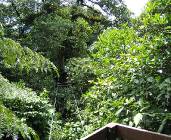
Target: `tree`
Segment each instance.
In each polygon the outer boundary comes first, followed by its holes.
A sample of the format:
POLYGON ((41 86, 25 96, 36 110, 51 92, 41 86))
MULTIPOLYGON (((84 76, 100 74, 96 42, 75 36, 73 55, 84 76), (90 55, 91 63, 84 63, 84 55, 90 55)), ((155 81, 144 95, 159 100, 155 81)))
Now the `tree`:
MULTIPOLYGON (((47 92, 40 92, 40 91, 44 89, 36 89, 34 85, 30 84, 35 77, 37 78, 37 82, 40 81, 39 76, 46 78, 50 75, 58 75, 58 71, 55 65, 47 59, 41 55, 33 51, 28 48, 24 48, 20 46, 20 44, 14 41, 3 36, 3 29, 1 26, 0 30, 1 34, 0 39, 0 56, 1 60, 0 69, 1 75, 0 73, 0 114, 2 119, 2 123, 0 123, 0 132, 1 136, 0 137, 5 139, 9 136, 11 138, 17 137, 27 139, 41 139, 48 136, 48 134, 50 127, 49 123, 54 112, 54 108, 49 103, 48 98, 45 99, 47 92), (35 92, 30 89, 25 87, 25 83, 26 86, 34 88, 39 91, 39 94, 35 92), (9 79, 16 83, 11 83, 5 78, 1 74, 2 74, 9 79), (31 80, 27 78, 31 78, 32 75, 32 80, 31 80), (43 125, 41 124, 43 120, 43 125)), ((47 84, 43 85, 42 80, 40 84, 45 88, 47 84)), ((37 84, 35 80, 33 84, 37 84)))
POLYGON ((1 139, 7 136, 32 139, 60 139, 64 140, 73 139, 78 139, 87 135, 98 128, 112 121, 159 132, 170 134, 170 114, 171 100, 170 93, 171 89, 170 52, 170 25, 170 1, 162 0, 152 0, 148 3, 144 12, 137 19, 131 19, 129 11, 122 0, 90 0, 78 1, 69 0, 65 1, 53 0, 48 0, 38 1, 34 0, 24 1, 16 0, 5 3, 1 3, 1 23, 4 28, 0 28, 0 114, 3 119, 3 123, 0 123, 1 139), (18 122, 15 126, 14 118, 18 122))
MULTIPOLYGON (((110 21, 101 13, 97 10, 92 7, 93 6, 84 5, 82 0, 81 2, 82 6, 75 6, 73 5, 65 7, 66 6, 60 6, 60 3, 57 1, 47 1, 39 2, 32 0, 26 1, 15 1, 9 1, 9 5, 5 5, 1 4, 4 10, 5 8, 7 13, 2 13, 2 17, 1 22, 7 27, 5 33, 14 38, 19 40, 22 46, 26 46, 38 51, 42 53, 58 66, 60 74, 63 75, 65 72, 64 68, 65 66, 65 61, 70 58, 85 55, 87 54, 87 47, 93 43, 99 33, 109 25, 117 26, 121 23, 129 21, 129 13, 125 6, 122 2, 112 2, 112 4, 116 5, 114 8, 109 4, 103 1, 96 3, 102 8, 106 6, 110 9, 102 9, 108 11, 112 9, 115 9, 113 17, 117 15, 123 15, 126 19, 122 17, 118 18, 115 18, 115 23, 110 21), (50 36, 53 29, 56 29, 51 38, 44 39, 45 36, 50 36), (7 25, 6 18, 10 20, 11 24, 7 25), (46 28, 47 32, 43 32, 42 28, 46 28), (13 28, 17 25, 14 33, 13 28), (83 6, 87 6, 87 11, 83 6), (36 39, 36 43, 34 38, 40 38, 36 39), (49 53, 45 52, 49 50, 49 53), (12 10, 12 14, 8 15, 10 14, 12 10), (35 44, 40 44, 36 46, 35 44), (46 45, 46 47, 43 46, 46 45)), ((65 79, 63 77, 59 79, 65 79)))
POLYGON ((170 75, 170 49, 170 18, 168 17, 170 1, 159 1, 150 1, 147 6, 145 11, 139 18, 132 21, 132 27, 129 27, 127 24, 123 25, 118 29, 114 28, 110 28, 106 30, 99 36, 97 41, 90 47, 90 53, 88 58, 80 58, 79 60, 71 59, 68 66, 69 66, 71 79, 75 82, 82 83, 82 87, 87 87, 87 83, 91 84, 91 86, 81 94, 81 100, 77 100, 77 106, 73 106, 74 118, 66 123, 61 132, 57 124, 54 130, 54 139, 62 134, 60 139, 79 139, 84 136, 112 121, 146 129, 160 132, 168 134, 171 134, 170 129, 170 86, 171 82, 170 75), (73 137, 69 136, 74 133, 73 137))

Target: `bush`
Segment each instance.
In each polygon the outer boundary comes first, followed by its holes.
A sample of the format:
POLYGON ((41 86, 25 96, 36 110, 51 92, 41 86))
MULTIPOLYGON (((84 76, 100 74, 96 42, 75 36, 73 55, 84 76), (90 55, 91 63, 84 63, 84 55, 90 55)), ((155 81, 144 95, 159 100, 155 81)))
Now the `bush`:
POLYGON ((16 117, 17 116, 13 114, 13 112, 8 109, 1 103, 0 104, 0 119, 1 117, 0 126, 0 139, 12 137, 11 138, 15 139, 16 138, 30 139, 29 140, 33 139, 35 140, 39 140, 39 138, 35 131, 30 127, 28 127, 25 123, 23 119, 20 119, 16 117))
POLYGON ((11 81, 15 81, 24 80, 27 86, 32 88, 36 90, 41 90, 44 88, 51 89, 54 87, 55 83, 53 77, 58 77, 58 71, 55 65, 50 61, 46 58, 41 55, 42 54, 37 53, 26 47, 26 48, 21 47, 20 44, 19 44, 14 41, 10 39, 3 38, 1 39, 0 40, 0 55, 1 61, 0 66, 0 70, 4 76, 8 78, 11 81))
POLYGON ((32 91, 30 90, 32 89, 24 88, 20 88, 15 85, 16 84, 11 83, 0 75, 0 94, 1 100, 3 103, 5 107, 6 107, 15 113, 17 117, 25 119, 28 126, 33 128, 36 132, 37 131, 41 138, 46 135, 48 134, 49 128, 49 122, 51 119, 51 115, 52 115, 54 111, 53 107, 49 104, 47 99, 43 98, 40 97, 36 95, 36 92, 32 91))

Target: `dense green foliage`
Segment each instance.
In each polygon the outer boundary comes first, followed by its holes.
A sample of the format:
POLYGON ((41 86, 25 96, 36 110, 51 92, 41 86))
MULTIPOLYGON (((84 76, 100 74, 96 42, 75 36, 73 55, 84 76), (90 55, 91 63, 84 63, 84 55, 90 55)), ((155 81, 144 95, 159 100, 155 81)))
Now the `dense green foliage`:
POLYGON ((108 1, 104 0, 97 1, 93 0, 80 2, 72 0, 65 1, 53 0, 38 1, 34 0, 23 1, 15 0, 4 3, 0 3, 0 20, 1 24, 0 29, 0 117, 2 121, 0 123, 0 139, 12 138, 15 139, 30 139, 69 140, 77 140, 89 134, 95 130, 111 122, 115 122, 171 135, 171 62, 171 23, 170 12, 171 0, 150 0, 147 4, 144 11, 139 17, 132 19, 129 11, 123 1, 113 0, 108 1))
POLYGON ((54 111, 53 107, 49 104, 48 105, 48 100, 40 97, 36 95, 36 93, 18 84, 18 85, 10 83, 5 79, 1 76, 0 79, 0 95, 2 102, 5 106, 11 110, 19 117, 25 119, 28 125, 35 129, 37 132, 44 136, 48 131, 48 124, 51 118, 51 116, 54 112, 54 111), (42 123, 43 120, 43 125, 42 123))
POLYGON ((18 136, 22 136, 25 139, 33 139, 38 140, 39 138, 35 132, 34 130, 33 130, 24 123, 24 120, 21 120, 16 117, 11 111, 6 108, 1 104, 0 105, 0 115, 1 119, 0 126, 0 138, 1 140, 5 136, 3 135, 8 134, 8 137, 10 137, 10 136, 15 139, 16 138, 18 138, 18 136))
POLYGON ((17 69, 19 73, 22 73, 22 71, 26 71, 27 73, 34 70, 36 72, 40 71, 45 72, 51 71, 56 69, 52 62, 51 62, 47 59, 35 52, 34 52, 28 48, 23 48, 18 44, 16 43, 12 40, 3 38, 3 39, 0 40, 1 42, 0 41, 1 47, 0 45, 1 51, 1 57, 2 61, 1 64, 2 66, 0 67, 4 67, 8 69, 17 69))
POLYGON ((170 134, 170 127, 169 127, 171 118, 170 109, 170 89, 171 85, 170 72, 170 46, 170 20, 167 12, 158 13, 158 9, 163 6, 166 7, 171 3, 167 2, 159 2, 154 2, 148 3, 146 10, 136 21, 134 19, 135 26, 131 27, 131 28, 124 24, 120 29, 106 29, 104 32, 89 50, 90 52, 90 57, 86 62, 84 57, 84 59, 71 60, 68 66, 70 67, 70 75, 72 80, 77 83, 83 83, 84 89, 89 85, 94 85, 90 88, 81 97, 79 112, 75 109, 77 118, 66 124, 61 133, 59 133, 59 125, 55 129, 54 134, 55 140, 61 136, 61 139, 77 139, 86 135, 96 129, 101 127, 110 122, 117 122, 150 130, 170 134), (77 134, 70 138, 70 137, 73 133, 77 134))
POLYGON ((56 66, 46 58, 39 54, 33 51, 26 47, 26 48, 21 47, 19 44, 14 41, 10 39, 9 39, 4 38, 0 39, 0 53, 1 61, 0 68, 2 73, 8 78, 12 81, 16 81, 23 80, 25 81, 27 85, 37 90, 38 89, 42 89, 45 87, 50 88, 52 85, 51 86, 46 84, 47 81, 51 82, 53 85, 54 81, 49 79, 50 78, 54 75, 54 76, 59 74, 58 73, 56 66), (45 80, 39 80, 43 78, 45 80))

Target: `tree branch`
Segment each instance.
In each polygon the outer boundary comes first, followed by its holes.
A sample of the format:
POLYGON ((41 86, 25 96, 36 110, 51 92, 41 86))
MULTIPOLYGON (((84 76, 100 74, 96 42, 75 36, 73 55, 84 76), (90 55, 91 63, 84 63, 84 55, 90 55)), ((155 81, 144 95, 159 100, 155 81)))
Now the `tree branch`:
POLYGON ((16 13, 16 14, 20 19, 21 20, 22 20, 21 16, 17 9, 17 7, 14 2, 13 0, 10 1, 12 6, 16 13))

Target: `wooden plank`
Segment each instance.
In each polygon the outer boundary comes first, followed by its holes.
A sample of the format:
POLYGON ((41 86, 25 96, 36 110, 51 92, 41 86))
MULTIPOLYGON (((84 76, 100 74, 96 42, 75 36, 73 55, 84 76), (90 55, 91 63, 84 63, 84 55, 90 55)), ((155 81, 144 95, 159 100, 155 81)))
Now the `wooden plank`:
POLYGON ((103 128, 105 129, 101 129, 97 131, 96 131, 90 135, 87 136, 87 137, 80 139, 83 140, 105 140, 107 136, 107 128, 103 128))
POLYGON ((113 123, 111 123, 102 128, 97 130, 93 133, 84 138, 80 139, 83 140, 115 140, 117 136, 121 137, 124 140, 171 140, 171 136, 166 135, 153 132, 145 130, 132 127, 131 127, 124 125, 113 123))
POLYGON ((117 128, 117 134, 124 140, 171 140, 171 137, 167 135, 157 133, 141 129, 136 128, 123 125, 119 125, 118 123, 117 128))
POLYGON ((104 127, 97 130, 91 134, 81 139, 82 140, 106 140, 109 136, 109 129, 110 127, 110 131, 116 132, 113 130, 115 128, 115 124, 113 127, 113 124, 109 124, 105 126, 104 127))

